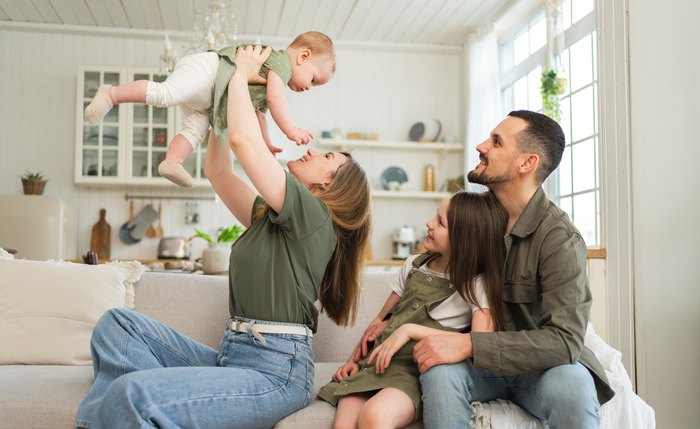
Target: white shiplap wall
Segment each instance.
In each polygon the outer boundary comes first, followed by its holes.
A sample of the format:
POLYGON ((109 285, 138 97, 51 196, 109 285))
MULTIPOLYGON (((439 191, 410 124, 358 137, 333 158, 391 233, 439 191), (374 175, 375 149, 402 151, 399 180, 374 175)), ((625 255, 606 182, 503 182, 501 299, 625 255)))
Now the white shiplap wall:
MULTIPOLYGON (((0 186, 0 194, 22 194, 19 176, 26 169, 43 171, 49 180, 45 194, 59 197, 75 208, 78 220, 78 253, 88 251, 92 225, 97 221, 99 208, 107 208, 107 221, 112 225, 112 258, 152 258, 156 257, 157 241, 145 239, 137 245, 127 246, 118 241, 117 230, 128 219, 128 205, 124 198, 126 192, 167 194, 175 188, 86 187, 73 185, 74 158, 76 73, 78 65, 137 66, 158 67, 157 59, 162 50, 162 42, 150 36, 75 32, 53 32, 0 28, 0 186)), ((338 44, 338 72, 329 84, 304 94, 289 94, 291 113, 297 122, 319 134, 321 130, 339 127, 344 131, 376 132, 385 140, 404 140, 412 123, 425 116, 439 117, 447 134, 463 136, 463 126, 461 51, 457 49, 414 50, 404 47, 395 50, 386 45, 338 44)), ((376 259, 388 258, 391 251, 390 239, 393 228, 407 223, 422 230, 424 222, 433 214, 437 202, 418 200, 376 200, 374 208, 373 254, 376 259)), ((422 168, 425 163, 437 164, 437 157, 424 153, 379 152, 380 157, 367 152, 356 154, 376 184, 383 167, 400 164, 408 171, 413 188, 420 189, 422 168)), ((193 232, 192 226, 184 224, 185 201, 163 201, 163 226, 167 235, 190 236, 193 232)), ((213 202, 199 202, 202 229, 209 231, 234 223, 233 217, 221 206, 213 202)), ((438 187, 446 177, 461 171, 463 154, 451 153, 437 172, 438 187)), ((288 145, 271 121, 272 138, 285 148, 285 157, 296 157, 304 150, 288 145)), ((192 256, 199 256, 205 244, 198 242, 192 256)))

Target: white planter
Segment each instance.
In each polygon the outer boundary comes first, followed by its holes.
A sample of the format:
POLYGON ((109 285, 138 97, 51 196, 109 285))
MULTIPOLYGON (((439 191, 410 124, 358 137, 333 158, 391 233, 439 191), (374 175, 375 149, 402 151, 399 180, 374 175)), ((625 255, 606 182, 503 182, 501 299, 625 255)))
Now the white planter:
POLYGON ((210 243, 208 247, 203 251, 202 258, 203 270, 204 274, 227 274, 229 270, 229 261, 231 250, 231 243, 210 243))

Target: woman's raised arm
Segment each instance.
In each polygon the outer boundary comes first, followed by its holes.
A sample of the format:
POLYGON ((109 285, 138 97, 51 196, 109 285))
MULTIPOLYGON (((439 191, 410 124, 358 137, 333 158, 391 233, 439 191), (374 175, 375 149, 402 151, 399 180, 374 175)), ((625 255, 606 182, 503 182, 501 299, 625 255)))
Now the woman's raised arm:
POLYGON ((205 174, 209 180, 217 194, 225 205, 244 227, 249 227, 251 223, 252 208, 257 194, 242 178, 235 174, 233 167, 233 158, 231 150, 228 146, 221 144, 211 131, 206 154, 205 167, 205 174))
POLYGON ((269 47, 264 50, 258 45, 237 50, 236 59, 237 69, 229 83, 228 90, 227 119, 229 144, 242 168, 259 193, 274 211, 280 212, 284 203, 286 192, 286 178, 284 170, 274 156, 265 145, 257 118, 247 88, 248 82, 256 79, 261 66, 270 53, 269 47))

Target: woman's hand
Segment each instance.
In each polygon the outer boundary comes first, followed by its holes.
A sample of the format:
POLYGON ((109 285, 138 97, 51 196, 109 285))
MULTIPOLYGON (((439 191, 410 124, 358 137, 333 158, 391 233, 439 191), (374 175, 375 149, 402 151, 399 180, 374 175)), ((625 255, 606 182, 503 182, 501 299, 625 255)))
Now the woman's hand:
POLYGON ((346 378, 355 374, 359 371, 359 364, 352 362, 347 362, 340 367, 334 374, 332 377, 333 381, 339 382, 346 378))
POLYGON ((412 324, 406 324, 401 326, 395 331, 385 340, 378 346, 374 348, 368 359, 368 363, 372 363, 376 359, 376 374, 383 374, 389 365, 394 354, 402 347, 411 340, 411 331, 414 325, 412 324))
POLYGON ((259 75, 260 70, 263 64, 269 56, 271 52, 271 48, 267 46, 264 50, 261 45, 251 45, 239 48, 236 53, 236 72, 241 73, 245 76, 248 83, 265 83, 265 79, 259 75))

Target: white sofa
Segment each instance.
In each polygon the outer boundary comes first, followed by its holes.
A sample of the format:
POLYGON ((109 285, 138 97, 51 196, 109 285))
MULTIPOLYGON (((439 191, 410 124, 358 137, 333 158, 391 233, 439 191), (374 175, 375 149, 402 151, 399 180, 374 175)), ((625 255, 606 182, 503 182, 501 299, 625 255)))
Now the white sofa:
MULTIPOLYGON (((92 366, 26 365, 0 365, 0 428, 45 428, 50 429, 73 428, 77 408, 92 383, 92 366)), ((228 281, 226 277, 185 274, 145 273, 135 287, 135 305, 136 310, 160 320, 193 337, 216 348, 221 337, 228 314, 228 281)), ((346 329, 337 327, 323 315, 319 322, 319 329, 313 340, 316 364, 315 392, 328 381, 340 363, 345 360, 369 321, 376 315, 389 292, 388 280, 395 274, 391 272, 364 272, 363 277, 363 300, 355 327, 346 329)), ((619 353, 605 344, 600 338, 590 331, 586 341, 600 357, 618 395, 601 409, 603 428, 654 428, 654 413, 631 389, 631 383, 620 362, 619 353)), ((542 424, 508 401, 498 401, 487 404, 475 404, 476 414, 473 428, 542 428, 542 424)), ((296 428, 311 429, 332 427, 335 408, 315 398, 308 407, 293 414, 278 423, 277 428, 296 428)), ((423 425, 419 422, 409 427, 420 429, 423 425)))

